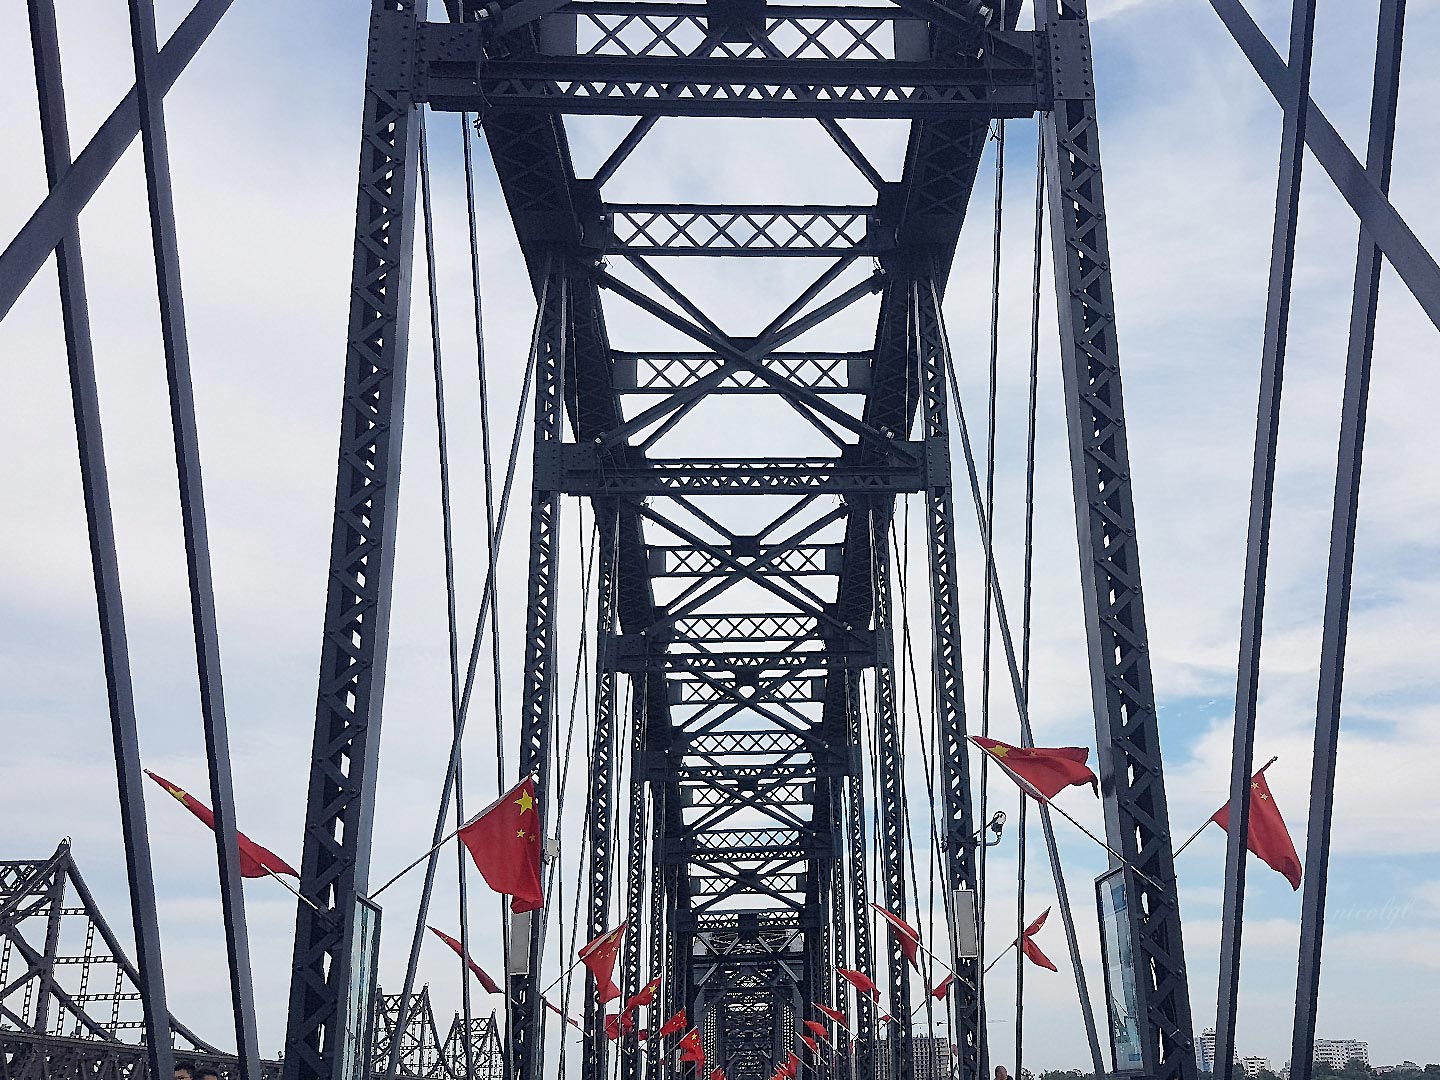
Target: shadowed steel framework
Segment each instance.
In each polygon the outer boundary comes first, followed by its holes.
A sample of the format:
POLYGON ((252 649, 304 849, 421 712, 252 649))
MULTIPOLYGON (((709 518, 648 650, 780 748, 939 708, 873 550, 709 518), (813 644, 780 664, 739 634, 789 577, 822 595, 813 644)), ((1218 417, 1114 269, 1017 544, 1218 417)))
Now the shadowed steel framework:
MULTIPOLYGON (((587 931, 595 937, 622 919, 648 937, 665 1016, 682 1007, 701 1025, 709 1057, 735 1078, 764 1077, 782 1062, 811 1003, 844 999, 836 966, 889 970, 888 1022, 863 996, 834 1056, 858 1077, 908 1075, 911 1062, 907 962, 894 937, 872 940, 870 902, 908 911, 890 532, 897 495, 914 494, 924 505, 945 887, 974 890, 978 880, 962 674, 950 440, 949 349, 940 304, 991 121, 1038 115, 1044 128, 1072 461, 1108 839, 1139 870, 1129 908, 1148 1073, 1187 1077, 1193 1069, 1191 1026, 1134 531, 1085 5, 1042 3, 1037 29, 1016 29, 1017 12, 973 3, 851 6, 532 0, 482 7, 455 0, 435 22, 423 1, 376 0, 371 18, 345 400, 330 591, 301 889, 318 909, 300 908, 286 1060, 288 1080, 328 1076, 348 981, 348 913, 366 877, 400 455, 421 110, 475 113, 490 151, 537 297, 533 485, 519 774, 536 773, 544 804, 551 777, 560 516, 569 496, 590 499, 598 527, 595 726, 591 756, 587 931), (605 185, 662 117, 812 118, 875 190, 872 204, 822 205, 610 202, 605 185), (755 336, 729 333, 669 276, 674 258, 814 259, 820 273, 755 336), (795 458, 766 447, 765 433, 736 430, 724 458, 666 457, 661 439, 707 400, 758 393, 784 401, 797 428, 819 432, 833 452, 795 458), (633 117, 633 126, 594 176, 576 174, 564 118, 580 113, 633 117), (903 174, 887 182, 838 121, 848 118, 884 118, 908 128, 903 174), (605 312, 617 304, 640 311, 691 343, 690 351, 625 351, 610 344, 605 312), (803 352, 795 339, 878 296, 878 322, 845 352, 803 352), (631 754, 630 814, 619 816, 616 755, 631 754), (633 713, 632 745, 617 746, 622 681, 633 713), (629 845, 626 882, 612 881, 615 844, 629 845), (874 752, 861 739, 861 710, 873 710, 874 752), (879 807, 874 859, 866 833, 869 804, 879 807)), ((512 928, 509 1053, 515 1080, 545 1076, 540 920, 517 917, 512 928)), ((948 1008, 961 1077, 973 1080, 985 1069, 978 960, 961 958, 948 1008)), ((629 1041, 608 1045, 593 990, 585 1002, 584 1076, 601 1078, 619 1052, 621 1076, 660 1075, 669 1065, 629 1041)), ((642 949, 627 949, 621 968, 624 994, 640 989, 642 949)))

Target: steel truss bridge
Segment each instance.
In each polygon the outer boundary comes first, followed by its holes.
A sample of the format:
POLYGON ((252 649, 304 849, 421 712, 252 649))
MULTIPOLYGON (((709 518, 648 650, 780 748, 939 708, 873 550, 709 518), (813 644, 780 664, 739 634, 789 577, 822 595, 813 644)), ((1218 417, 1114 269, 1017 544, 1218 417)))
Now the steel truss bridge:
MULTIPOLYGON (((906 868, 906 782, 900 691, 908 664, 924 672, 954 984, 946 1004, 956 1077, 987 1074, 980 955, 964 946, 963 917, 979 885, 982 822, 966 749, 956 514, 986 513, 955 381, 943 299, 982 157, 999 121, 1037 118, 1042 136, 1044 217, 1050 242, 1106 838, 1123 897, 1141 1064, 1128 1075, 1191 1080, 1197 1065, 1133 509, 1090 35, 1085 0, 1038 0, 1029 29, 1015 0, 765 4, 762 0, 372 0, 361 132, 357 215, 322 666, 310 771, 284 1063, 262 1062, 258 1053, 165 127, 163 98, 231 5, 201 0, 162 49, 150 0, 130 0, 137 84, 78 156, 66 120, 53 0, 29 0, 50 195, 0 256, 0 313, 57 256, 130 872, 138 960, 132 964, 63 846, 49 860, 0 864, 0 1073, 4 1078, 168 1077, 176 1046, 238 1079, 554 1077, 541 972, 545 919, 517 915, 510 924, 503 1018, 458 1019, 442 1041, 426 993, 381 994, 366 979, 373 972, 370 866, 418 230, 431 228, 423 117, 458 112, 488 147, 537 300, 526 385, 533 387, 530 547, 517 756, 511 772, 536 775, 543 812, 558 788, 560 558, 566 510, 586 499, 594 524, 592 726, 586 779, 583 939, 631 927, 619 981, 626 997, 661 974, 657 1015, 685 1009, 732 1080, 764 1080, 792 1045, 813 1001, 854 1011, 818 1076, 916 1076, 907 959, 894 936, 875 929, 871 902, 906 917, 916 902, 906 868), (76 218, 130 142, 141 138, 168 366, 239 1055, 224 1057, 166 1009, 112 521, 76 218), (758 135, 729 149, 763 172, 764 120, 814 121, 873 192, 873 200, 829 203, 616 202, 606 187, 620 168, 641 169, 659 119, 752 118, 758 135), (676 283, 697 261, 804 259, 806 285, 776 297, 759 333, 726 328, 714 296, 676 283), (917 666, 892 542, 898 500, 922 506, 928 650, 917 666), (731 424, 720 456, 694 456, 671 434, 693 415, 758 400, 785 410, 783 425, 731 424), (577 172, 567 117, 628 118, 628 132, 591 175, 577 172), (882 119, 904 134, 903 171, 887 180, 841 122, 882 119), (618 348, 607 328, 642 316, 679 347, 618 348), (888 989, 888 1016, 836 974, 840 966, 871 973, 888 989), (848 345, 819 351, 803 340, 812 330, 849 334, 848 345), (59 950, 61 923, 84 920, 80 953, 59 950)), ((1325 168, 1362 226, 1333 545, 1297 997, 1296 1080, 1313 1041, 1350 562, 1378 274, 1383 261, 1440 320, 1440 271, 1388 200, 1404 0, 1381 0, 1371 137, 1363 165, 1308 98, 1316 3, 1296 0, 1288 62, 1274 52, 1238 0, 1210 0, 1285 112, 1246 574, 1217 1062, 1232 1060, 1263 579, 1303 147, 1325 168)), ((603 1035, 604 1006, 587 990, 578 1074, 627 1080, 675 1076, 673 1055, 603 1035)), ((1017 619, 986 560, 1005 672, 1028 742, 1027 690, 1017 665, 1017 619)), ((1047 809, 1040 819, 1073 951, 1073 916, 1047 809)), ((491 603, 509 485, 488 512, 491 603)), ((1097 1073, 1110 1024, 1089 1022, 1097 1073)), ((438 819, 438 839, 458 771, 453 751, 438 819)))

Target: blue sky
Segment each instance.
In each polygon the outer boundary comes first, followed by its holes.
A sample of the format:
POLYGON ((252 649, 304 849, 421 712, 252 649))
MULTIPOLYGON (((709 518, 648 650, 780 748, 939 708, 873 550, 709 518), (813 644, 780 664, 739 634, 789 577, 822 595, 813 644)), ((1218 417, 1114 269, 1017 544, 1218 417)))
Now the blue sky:
MULTIPOLYGON (((366 4, 240 1, 172 96, 169 118, 241 817, 247 831, 288 857, 298 854, 322 604, 345 314, 366 4)), ((1095 0, 1096 66, 1140 539, 1175 832, 1184 836, 1225 799, 1245 518, 1279 114, 1204 0, 1095 0)), ((1440 641, 1440 487, 1432 477, 1440 436, 1430 418, 1440 387, 1436 332, 1388 271, 1381 300, 1340 769, 1321 1036, 1369 1038, 1375 1062, 1440 1060, 1431 1020, 1440 1006, 1440 817, 1427 763, 1440 757, 1440 701, 1433 658, 1440 641)), ((0 561, 0 715, 9 751, 0 764, 0 858, 42 857, 66 834, 112 922, 127 925, 122 854, 53 273, 47 269, 0 328, 10 386, 0 405, 11 514, 0 561)), ((138 149, 130 152, 82 219, 147 764, 198 793, 206 789, 138 149)), ((1269 778, 1302 851, 1337 414, 1355 241, 1355 222, 1313 161, 1308 162, 1286 390, 1257 756, 1281 755, 1269 778)), ((448 726, 443 594, 423 307, 417 305, 396 604, 373 866, 378 881, 423 849, 448 726)), ((1034 718, 1040 742, 1093 744, 1050 296, 1041 413, 1034 718)), ((826 185, 826 202, 862 195, 804 124, 757 143, 754 157, 723 152, 739 126, 660 124, 641 168, 617 174, 612 198, 783 199, 826 185)), ((175 1012, 212 1041, 228 1043, 224 960, 209 836, 164 801, 151 803, 169 981, 175 1012)), ((483 566, 478 437, 466 351, 466 262, 454 116, 433 121, 440 256, 458 494, 462 623, 473 619, 483 566)), ((1033 124, 1011 125, 996 545, 1007 590, 1017 590, 1033 124)), ((1249 894, 1240 1049, 1286 1058, 1299 899, 1279 877, 1256 865, 1249 894)), ((1411 0, 1393 199, 1423 241, 1440 248, 1430 197, 1440 159, 1440 121, 1426 105, 1440 90, 1440 70, 1424 44, 1440 32, 1440 2, 1411 0)), ((482 169, 487 325, 497 415, 510 421, 532 306, 494 180, 482 169)), ((131 81, 122 4, 60 4, 74 142, 81 143, 131 81)), ((1373 4, 1322 5, 1313 95, 1352 146, 1363 147, 1373 46, 1373 4)), ((11 236, 44 192, 23 10, 15 3, 0 10, 0 88, 14 105, 0 120, 11 155, 0 235, 11 236)), ((946 308, 973 432, 982 423, 989 263, 989 163, 984 164, 946 308)), ((1224 839, 1212 828, 1181 860, 1182 900, 1197 1028, 1213 1013, 1224 839)), ((290 896, 264 880, 247 885, 263 1049, 280 1047, 293 915, 290 896)), ((1078 1067, 1086 1058, 1066 965, 1028 979, 1028 1067, 1078 1067)), ((1105 857, 1072 831, 1063 846, 1094 987, 1099 985, 1090 883, 1105 857)), ((738 324, 772 307, 775 282, 732 277, 712 309, 738 324)), ((962 498, 967 665, 979 659, 979 548, 962 498)), ((523 528, 506 548, 501 600, 510 658, 523 607, 523 528)), ((478 714, 467 746, 477 798, 491 792, 491 716, 478 714)), ((427 950, 421 968, 443 1014, 459 1004, 452 966, 427 950)), ((572 128, 581 169, 608 151, 615 124, 595 121, 572 128)), ((1006 964, 991 987, 991 1039, 1009 1042, 1006 964)), ((1008 841, 991 860, 992 898, 1008 906, 1014 848, 1008 841)), ((1254 0, 1255 16, 1274 41, 1284 41, 1288 4, 1254 0)), ((481 959, 499 965, 489 908, 473 917, 481 959)), ((897 142, 873 125, 854 125, 855 135, 883 161, 897 142)), ((381 982, 398 985, 403 956, 392 933, 381 982)), ((388 893, 387 907, 402 913, 417 893, 409 882, 388 893)), ((1065 804, 1093 824, 1099 811, 1079 790, 1065 804)), ((454 917, 454 884, 441 884, 435 908, 454 917)), ((580 610, 562 617, 564 641, 574 643, 580 610)), ((1058 961, 1065 952, 1053 922, 1045 942, 1058 961)), ((183 5, 165 3, 161 22, 172 27, 183 5)), ((1032 874, 1033 910, 1049 900, 1032 874)), ((1014 718, 997 704, 1000 737, 1014 718)))

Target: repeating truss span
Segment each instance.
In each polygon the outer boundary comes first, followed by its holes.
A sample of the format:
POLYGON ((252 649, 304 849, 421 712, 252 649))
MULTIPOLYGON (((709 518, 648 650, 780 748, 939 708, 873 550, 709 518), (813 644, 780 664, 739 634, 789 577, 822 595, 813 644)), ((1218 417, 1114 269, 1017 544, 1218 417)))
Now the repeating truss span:
MULTIPOLYGON (((577 609, 560 569, 566 513, 592 523, 578 606, 587 620, 572 690, 591 679, 579 860, 547 847, 550 877, 579 864, 571 940, 623 940, 616 995, 691 1029, 680 1044, 733 1080, 794 1079, 797 1038, 825 1080, 988 1075, 983 977, 985 833, 1001 823, 974 819, 961 643, 956 503, 973 503, 984 549, 983 715, 988 717, 992 629, 998 631, 1025 748, 1031 748, 1028 657, 1042 245, 1048 223, 1108 870, 1098 881, 1112 1071, 1146 1080, 1194 1080, 1195 1044, 1140 569, 1086 0, 1033 0, 1025 29, 1019 0, 794 0, 462 0, 371 0, 337 479, 283 1062, 260 1060, 242 880, 260 864, 237 828, 164 102, 233 0, 198 0, 162 47, 153 0, 128 0, 135 84, 77 155, 70 144, 55 0, 27 3, 48 194, 0 254, 0 319, 54 254, 102 645, 136 962, 102 916, 65 842, 46 860, 0 862, 0 1080, 169 1080, 177 1049, 233 1080, 544 1080, 673 1080, 673 1044, 629 1030, 586 979, 580 1018, 545 997, 547 907, 506 917, 502 1015, 458 1014, 443 1038, 416 961, 451 803, 480 642, 491 619, 498 727, 520 737, 515 778, 535 783, 536 848, 558 832, 573 747, 558 740, 561 616, 577 609), (169 1013, 135 707, 80 238, 79 215, 136 139, 142 146, 212 809, 170 790, 214 829, 237 1054, 222 1054, 169 1013), (432 321, 454 715, 450 754, 409 957, 400 994, 378 987, 379 909, 369 870, 395 559, 417 221, 424 221, 432 321), (998 369, 1005 120, 1038 123, 1022 662, 992 552, 993 490, 982 496, 943 312, 981 157, 995 136, 990 440, 998 369), (469 201, 490 573, 462 697, 426 115, 459 113, 469 201), (496 560, 526 413, 521 407, 504 487, 492 477, 473 152, 475 131, 488 149, 537 305, 522 394, 534 393, 522 690, 518 711, 501 709, 496 560), (734 173, 678 170, 655 192, 657 126, 763 174, 789 146, 778 125, 803 126, 834 159, 801 169, 802 193, 725 191, 734 173), (916 960, 921 911, 906 756, 913 710, 923 778, 945 932, 916 960), (546 1057, 579 1038, 578 1069, 546 1057), (928 976, 914 1002, 910 965, 928 976), (721 120, 727 145, 705 142, 721 120)), ((1405 0, 1380 0, 1369 140, 1363 165, 1309 97, 1316 0, 1293 0, 1289 57, 1281 59, 1239 0, 1210 3, 1284 112, 1242 604, 1214 1063, 1220 1080, 1233 1074, 1266 574, 1301 179, 1307 147, 1360 222, 1321 648, 1292 1053, 1295 1080, 1309 1080, 1313 1056, 1357 510, 1380 274, 1386 263, 1440 327, 1440 269, 1389 200, 1405 0)), ((1047 800, 1037 809, 1096 1075, 1107 1072, 1047 800)), ((461 860, 461 980, 496 986, 469 957, 461 860)))
MULTIPOLYGON (((301 911, 290 1034, 292 1079, 321 1074, 337 971, 346 963, 341 922, 366 837, 340 823, 365 820, 385 596, 399 452, 398 406, 421 107, 478 116, 540 305, 531 352, 538 363, 520 771, 552 786, 561 497, 588 497, 597 523, 598 671, 591 762, 587 930, 596 937, 622 917, 650 938, 623 956, 623 992, 638 991, 647 962, 663 976, 661 1007, 697 1018, 710 1056, 737 1078, 762 1077, 781 1062, 811 1004, 849 1000, 837 967, 888 971, 888 1019, 863 995, 836 1052, 861 1077, 911 1071, 907 962, 898 940, 872 941, 870 901, 905 916, 904 783, 896 693, 890 529, 897 496, 917 496, 925 507, 944 878, 958 905, 977 885, 960 652, 946 338, 940 304, 991 121, 1039 114, 1048 126, 1062 315, 1101 742, 1112 840, 1139 870, 1131 930, 1140 950, 1148 1060, 1162 1077, 1189 1073, 1190 1025, 1133 542, 1084 4, 1043 6, 1039 29, 1016 29, 1017 5, 902 3, 895 7, 633 2, 447 5, 448 23, 427 22, 423 3, 376 1, 372 18, 347 419, 331 591, 331 624, 314 765, 305 890, 321 911, 301 911), (605 193, 618 168, 640 169, 656 119, 712 116, 814 120, 875 193, 870 205, 613 202, 605 193), (755 329, 720 326, 701 296, 674 283, 675 260, 740 258, 754 267, 777 257, 813 266, 755 329), (782 404, 781 423, 731 426, 722 456, 666 455, 691 416, 725 415, 725 402, 750 393, 782 404), (565 117, 600 113, 633 117, 633 127, 593 176, 576 173, 565 117), (884 117, 906 130, 902 172, 887 181, 839 121, 884 117), (624 912, 612 910, 620 754, 631 758, 624 912), (835 353, 803 349, 805 334, 848 324, 859 310, 875 311, 874 329, 835 353), (609 327, 644 320, 691 351, 614 343, 609 327), (621 678, 628 678, 634 742, 618 746, 621 678), (873 866, 866 812, 875 806, 878 824, 873 866)), ((518 918, 513 929, 509 1046, 521 1080, 543 1076, 545 1010, 535 981, 544 944, 540 920, 518 918)), ((978 958, 958 957, 950 1017, 961 1077, 974 1080, 984 1067, 978 958)), ((600 1003, 586 998, 585 1076, 608 1075, 600 1003)), ((621 1040, 621 1075, 641 1075, 644 1053, 621 1040)), ((744 151, 765 168, 761 141, 744 151)))

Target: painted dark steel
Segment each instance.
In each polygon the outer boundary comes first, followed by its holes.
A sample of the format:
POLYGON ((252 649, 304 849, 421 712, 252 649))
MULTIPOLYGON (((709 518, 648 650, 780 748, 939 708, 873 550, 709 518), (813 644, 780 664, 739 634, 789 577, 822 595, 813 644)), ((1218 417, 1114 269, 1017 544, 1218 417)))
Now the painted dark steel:
MULTIPOLYGON (((142 788, 144 783, 139 754, 138 730, 102 428, 87 299, 77 221, 71 217, 55 252, 86 516, 118 788, 121 829, 127 853, 126 872, 137 950, 143 972, 134 975, 143 1006, 148 1065, 153 1075, 168 1075, 173 1055, 170 1046, 152 860, 142 788)), ((53 0, 30 0, 29 13, 46 173, 52 192, 71 165, 68 126, 53 0)), ((42 1010, 49 998, 43 986, 39 998, 42 1010)), ((47 1031, 43 1016, 37 1030, 47 1031)))
MULTIPOLYGON (((1431 320, 1440 329, 1440 264, 1418 239, 1369 173, 1313 100, 1307 106, 1306 144, 1319 162, 1431 320)), ((1283 102, 1288 82, 1287 66, 1252 18, 1240 0, 1210 0, 1214 8, 1256 72, 1278 102, 1283 102)))
MULTIPOLYGON (((136 88, 132 88, 106 119, 76 159, 51 184, 47 196, 0 255, 0 320, 4 317, 50 255, 73 228, 79 214, 140 131, 141 116, 136 88)), ((158 54, 152 72, 152 83, 158 96, 169 92, 234 0, 199 0, 158 54)))
POLYGON ((143 154, 166 369, 193 630, 212 807, 230 987, 240 1071, 247 1080, 258 1080, 260 1065, 248 937, 237 840, 227 718, 225 710, 218 627, 203 486, 187 326, 185 318, 163 96, 156 74, 158 46, 153 0, 130 0, 129 7, 143 154))
POLYGON ((1141 1014, 1146 1017, 1147 1074, 1160 1080, 1195 1076, 1194 1038, 1137 546, 1135 516, 1115 322, 1115 309, 1086 4, 1043 0, 1041 9, 1052 52, 1055 110, 1042 117, 1063 379, 1080 552, 1080 566, 1107 840, 1127 861, 1144 872, 1142 896, 1131 908, 1141 1014))
MULTIPOLYGON (((1368 397, 1383 254, 1366 227, 1360 226, 1342 406, 1325 609, 1322 636, 1302 901, 1300 938, 1291 1063, 1293 1080, 1310 1080, 1313 1069, 1340 725, 1343 682, 1368 397)), ((1391 178, 1406 0, 1381 0, 1366 165, 1381 193, 1388 193, 1391 178)))
POLYGON ((426 8, 425 0, 373 0, 360 141, 359 189, 346 352, 336 496, 314 741, 309 777, 300 890, 309 903, 298 903, 285 1055, 285 1080, 329 1080, 339 1065, 344 1006, 348 996, 356 897, 367 891, 392 582, 408 334, 418 160, 419 117, 414 103, 404 91, 410 59, 403 42, 413 39, 426 8))
POLYGON ((1239 655, 1232 750, 1228 832, 1222 917, 1214 1070, 1218 1080, 1233 1080, 1238 1013, 1249 821, 1270 533, 1281 406, 1309 96, 1316 9, 1315 0, 1295 0, 1292 6, 1287 84, 1280 101, 1284 110, 1260 376, 1244 581, 1240 617, 1239 655))

